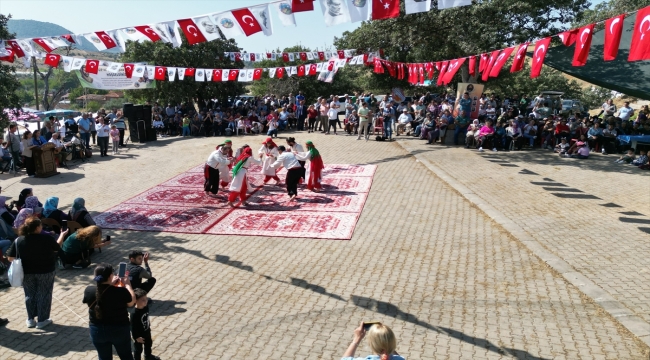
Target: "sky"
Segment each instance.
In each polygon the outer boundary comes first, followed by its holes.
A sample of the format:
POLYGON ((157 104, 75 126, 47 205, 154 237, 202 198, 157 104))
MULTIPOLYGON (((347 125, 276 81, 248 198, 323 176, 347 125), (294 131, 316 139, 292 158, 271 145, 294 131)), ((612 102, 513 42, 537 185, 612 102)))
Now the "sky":
MULTIPOLYGON (((140 0, 0 0, 0 14, 11 14, 13 19, 28 19, 49 22, 65 27, 74 33, 80 33, 134 26, 179 19, 266 3, 271 0, 140 0)), ((243 36, 235 38, 238 46, 250 52, 267 52, 301 44, 311 49, 333 49, 333 40, 335 36, 340 37, 344 31, 352 31, 362 23, 345 24, 329 27, 325 26, 319 2, 315 2, 315 11, 295 14, 297 26, 285 27, 281 24, 275 9, 271 8, 274 35, 268 37, 259 32, 249 37, 243 36)))

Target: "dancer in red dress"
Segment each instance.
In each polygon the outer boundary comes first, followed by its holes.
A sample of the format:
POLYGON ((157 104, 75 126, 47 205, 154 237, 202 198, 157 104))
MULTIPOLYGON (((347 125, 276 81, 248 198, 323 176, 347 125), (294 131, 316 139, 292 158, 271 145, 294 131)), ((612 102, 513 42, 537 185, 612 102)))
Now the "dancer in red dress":
POLYGON ((245 145, 239 156, 235 161, 235 165, 232 170, 233 178, 229 188, 230 192, 228 200, 228 205, 235 207, 234 201, 239 197, 242 204, 247 205, 246 201, 247 197, 247 191, 250 187, 248 183, 248 178, 247 174, 248 168, 251 163, 261 165, 261 161, 252 157, 252 150, 249 146, 245 145))
POLYGON ((295 155, 296 159, 308 161, 306 167, 306 180, 307 188, 315 192, 319 192, 321 189, 322 170, 324 169, 324 164, 319 152, 314 145, 312 141, 307 141, 305 144, 309 152, 300 153, 296 152, 295 155))

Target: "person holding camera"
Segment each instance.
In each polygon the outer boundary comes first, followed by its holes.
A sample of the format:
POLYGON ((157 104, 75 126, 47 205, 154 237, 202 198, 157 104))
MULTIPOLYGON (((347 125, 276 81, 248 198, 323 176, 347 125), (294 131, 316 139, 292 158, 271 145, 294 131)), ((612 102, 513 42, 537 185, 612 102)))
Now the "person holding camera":
POLYGON ((342 360, 403 360, 405 359, 396 352, 396 338, 392 330, 387 326, 379 322, 370 324, 362 322, 354 331, 354 335, 353 340, 341 359, 342 360), (373 354, 363 358, 355 358, 354 355, 360 343, 366 335, 368 344, 373 354))
POLYGON ((89 286, 84 291, 83 303, 88 304, 89 312, 89 323, 91 340, 97 351, 99 360, 111 360, 113 346, 121 360, 134 360, 131 350, 131 328, 127 308, 134 306, 136 302, 134 291, 127 275, 122 278, 114 275, 113 268, 110 264, 99 264, 94 271, 94 281, 98 284, 89 286))
POLYGON ((101 248, 111 244, 110 240, 102 241, 102 234, 101 229, 97 226, 93 225, 81 229, 70 235, 64 242, 59 253, 59 257, 61 261, 60 268, 64 269, 66 265, 71 264, 74 269, 83 269, 89 266, 91 263, 90 259, 91 249, 101 248))
POLYGON ((156 283, 156 279, 152 276, 152 272, 148 264, 149 256, 149 252, 143 252, 139 250, 134 250, 129 255, 129 264, 126 266, 129 273, 129 279, 134 289, 142 289, 149 293, 156 283), (142 267, 143 261, 144 263, 144 267, 142 267), (142 282, 144 278, 146 281, 142 282))

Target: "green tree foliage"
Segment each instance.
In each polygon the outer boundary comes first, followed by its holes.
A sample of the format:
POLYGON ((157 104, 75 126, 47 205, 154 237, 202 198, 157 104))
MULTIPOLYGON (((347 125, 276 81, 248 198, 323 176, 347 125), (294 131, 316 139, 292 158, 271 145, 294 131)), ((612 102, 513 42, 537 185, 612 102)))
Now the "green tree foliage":
MULTIPOLYGON (((268 73, 264 74, 261 80, 252 82, 250 90, 253 95, 260 96, 271 94, 278 96, 288 95, 289 93, 296 94, 301 90, 306 98, 306 103, 314 103, 318 96, 341 95, 348 93, 351 94, 357 91, 362 91, 363 89, 352 81, 357 78, 354 67, 347 66, 339 70, 332 83, 328 83, 317 80, 317 76, 307 76, 301 77, 293 76, 280 79, 268 77, 268 73)), ((284 67, 288 64, 280 59, 278 60, 266 60, 253 65, 258 68, 269 68, 284 67)), ((300 46, 293 46, 275 52, 308 52, 310 49, 300 46)), ((289 66, 296 66, 310 63, 297 60, 289 66)))
MULTIPOLYGON (((14 68, 8 65, 0 63, 0 131, 7 127, 9 120, 1 109, 8 108, 21 108, 22 104, 18 92, 21 86, 20 82, 17 80, 14 68)), ((7 16, 0 14, 0 40, 10 39, 14 38, 14 34, 9 33, 7 29, 7 23, 11 16, 7 16)))
MULTIPOLYGON (((180 47, 176 48, 162 42, 146 42, 140 43, 128 41, 126 51, 121 57, 119 61, 126 63, 133 62, 144 62, 161 66, 212 69, 236 69, 244 67, 242 62, 235 63, 224 57, 224 52, 236 52, 240 51, 234 40, 223 40, 219 39, 190 46, 182 34, 183 43, 180 47)), ((193 77, 186 77, 180 82, 177 78, 174 82, 164 81, 158 81, 155 89, 131 90, 125 92, 126 98, 135 103, 143 103, 147 101, 164 103, 195 102, 202 103, 207 100, 214 99, 224 100, 231 96, 240 95, 243 90, 242 83, 236 81, 224 82, 196 82, 193 77)))
POLYGON ((600 21, 628 12, 634 11, 650 5, 649 0, 609 0, 597 4, 591 9, 586 10, 579 21, 574 22, 574 27, 582 26, 588 24, 600 21))

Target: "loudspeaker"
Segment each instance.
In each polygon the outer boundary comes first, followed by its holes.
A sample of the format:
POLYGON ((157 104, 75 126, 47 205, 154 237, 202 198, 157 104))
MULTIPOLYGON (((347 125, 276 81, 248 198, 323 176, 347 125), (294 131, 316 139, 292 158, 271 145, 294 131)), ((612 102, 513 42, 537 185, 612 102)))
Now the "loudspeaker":
POLYGON ((123 104, 123 113, 126 118, 130 120, 130 119, 134 119, 135 121, 135 115, 133 107, 134 105, 130 103, 127 103, 123 104))
POLYGON ((157 138, 156 129, 155 129, 151 127, 146 129, 147 139, 145 140, 150 141, 157 141, 157 138))
POLYGON ((139 141, 137 121, 133 118, 128 118, 128 123, 129 135, 132 142, 137 142, 139 141))
MULTIPOLYGON (((147 139, 147 137, 145 125, 145 121, 141 120, 139 120, 136 125, 138 142, 141 143, 146 143, 147 139)), ((133 135, 131 135, 132 137, 132 141, 137 141, 133 139, 133 135)))
POLYGON ((139 120, 144 120, 143 107, 143 105, 135 105, 133 106, 134 112, 134 120, 138 121, 139 120))
POLYGON ((142 118, 137 119, 140 120, 144 120, 145 122, 146 127, 148 128, 152 127, 152 106, 150 105, 143 105, 142 108, 143 115, 142 118))

